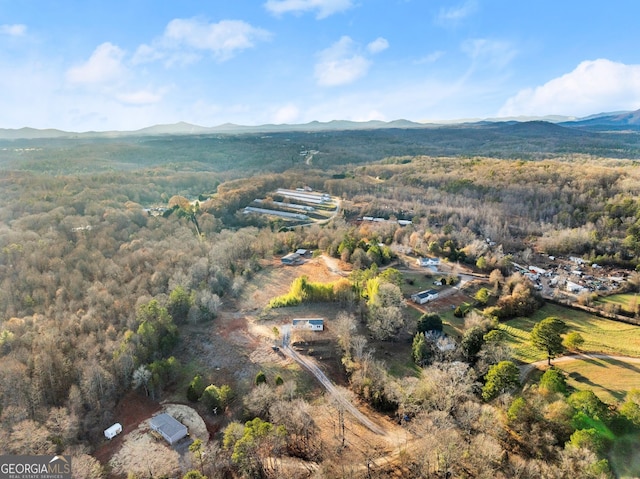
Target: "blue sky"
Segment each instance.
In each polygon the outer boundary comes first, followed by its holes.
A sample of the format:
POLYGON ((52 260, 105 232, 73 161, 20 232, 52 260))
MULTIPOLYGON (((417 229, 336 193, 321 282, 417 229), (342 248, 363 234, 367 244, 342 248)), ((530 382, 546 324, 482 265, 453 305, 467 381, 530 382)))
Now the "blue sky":
POLYGON ((584 116, 605 111, 640 109, 640 2, 633 0, 535 0, 178 0, 70 1, 0 0, 0 128, 57 128, 75 131, 136 129, 155 124, 184 121, 210 127, 228 122, 240 124, 297 123, 343 119, 360 121, 406 119, 417 121, 548 115, 584 116))

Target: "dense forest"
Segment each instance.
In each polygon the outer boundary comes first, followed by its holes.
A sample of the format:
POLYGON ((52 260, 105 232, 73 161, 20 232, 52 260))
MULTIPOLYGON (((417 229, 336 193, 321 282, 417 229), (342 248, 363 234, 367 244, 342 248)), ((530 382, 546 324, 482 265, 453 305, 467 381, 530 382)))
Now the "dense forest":
MULTIPOLYGON (((340 353, 352 393, 391 417, 412 417, 410 431, 419 439, 403 463, 405 477, 445 477, 445 471, 455 471, 454 477, 610 477, 608 430, 620 435, 635 434, 640 423, 637 397, 621 412, 579 392, 568 393, 563 379, 546 373, 540 385, 519 394, 509 351, 501 346, 495 321, 531 313, 543 304, 533 289, 511 270, 511 260, 526 260, 534 253, 578 256, 587 261, 632 271, 640 268, 640 147, 636 133, 591 133, 543 123, 463 126, 447 129, 388 130, 96 139, 13 140, 0 142, 0 454, 71 453, 89 477, 108 477, 109 472, 91 456, 106 426, 115 421, 115 404, 134 388, 157 400, 184 382, 185 365, 173 355, 186 325, 202 325, 215 329, 218 312, 240 295, 268 260, 302 247, 343 260, 355 269, 348 280, 313 299, 314 285, 298 284, 298 295, 309 300, 339 303, 340 353), (450 355, 428 334, 439 329, 426 318, 410 328, 395 272, 381 272, 393 258, 392 245, 410 247, 416 254, 433 255, 491 273, 496 298, 488 314, 472 313, 465 335, 453 342, 450 355), (296 188, 306 186, 342 199, 341 215, 328 225, 291 229, 281 220, 243 216, 240 209, 280 187, 296 188), (368 349, 365 338, 354 333, 356 316, 365 317, 370 338, 388 341, 401 331, 411 331, 417 375, 395 380, 368 349), (411 220, 409 227, 390 221, 369 229, 358 226, 363 216, 411 220), (437 470, 427 464, 436 449, 440 463, 437 470), (148 208, 163 208, 164 215, 150 215, 148 208), (300 152, 317 151, 311 158, 300 152)), ((323 445, 315 442, 303 395, 287 395, 274 387, 231 384, 231 390, 246 396, 243 415, 212 440, 222 460, 208 466, 208 477, 275 477, 283 471, 269 463, 271 455, 287 454, 320 464, 313 477, 344 477, 323 445), (295 409, 301 417, 287 417, 295 409)), ((218 385, 207 393, 211 404, 227 403, 218 385)), ((203 397, 206 388, 196 384, 196 399, 203 397)), ((394 469, 379 468, 378 478, 394 469)))

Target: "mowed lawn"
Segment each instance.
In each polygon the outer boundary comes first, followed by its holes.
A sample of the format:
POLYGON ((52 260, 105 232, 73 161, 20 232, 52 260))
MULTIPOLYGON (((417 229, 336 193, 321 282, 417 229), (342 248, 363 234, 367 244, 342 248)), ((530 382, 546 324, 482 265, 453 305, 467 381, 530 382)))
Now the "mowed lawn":
POLYGON ((501 323, 500 328, 506 333, 508 342, 514 349, 514 358, 526 362, 532 362, 546 358, 545 353, 534 348, 530 342, 530 332, 537 322, 551 316, 557 317, 566 323, 568 327, 568 332, 579 332, 585 340, 582 350, 586 352, 598 352, 607 354, 640 357, 640 327, 620 322, 605 319, 583 312, 548 303, 529 318, 517 318, 501 323))

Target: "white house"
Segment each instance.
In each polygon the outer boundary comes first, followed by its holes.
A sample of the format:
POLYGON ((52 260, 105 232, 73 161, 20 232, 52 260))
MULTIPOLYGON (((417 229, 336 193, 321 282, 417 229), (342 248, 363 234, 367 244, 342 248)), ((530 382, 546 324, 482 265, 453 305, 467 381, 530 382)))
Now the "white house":
POLYGON ((411 295, 411 300, 418 304, 424 304, 428 302, 432 301, 438 298, 439 294, 436 290, 427 290, 411 295))
POLYGON ((422 257, 417 259, 417 265, 422 267, 437 266, 441 263, 439 258, 431 257, 422 257))
POLYGON ((324 320, 321 318, 300 318, 298 319, 292 319, 292 325, 293 329, 299 330, 322 331, 324 330, 324 320))
POLYGON ((150 419, 150 428, 160 433, 165 440, 171 445, 172 445, 188 435, 187 427, 168 414, 162 413, 150 419))
POLYGON ((104 434, 107 439, 111 439, 122 432, 122 425, 119 423, 115 423, 115 424, 109 427, 108 429, 104 430, 104 434))

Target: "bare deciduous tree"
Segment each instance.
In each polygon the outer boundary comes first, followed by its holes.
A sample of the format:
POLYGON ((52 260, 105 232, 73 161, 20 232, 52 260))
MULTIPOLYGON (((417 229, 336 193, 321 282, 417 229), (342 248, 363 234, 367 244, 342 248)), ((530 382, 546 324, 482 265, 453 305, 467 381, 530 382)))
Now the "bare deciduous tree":
POLYGON ((435 363, 423 370, 421 380, 421 394, 426 404, 432 409, 447 412, 451 412, 466 400, 472 398, 475 381, 474 375, 468 364, 461 362, 452 362, 450 363, 435 363))
POLYGON ((347 312, 341 311, 337 316, 333 324, 333 328, 338 339, 338 343, 343 353, 349 356, 351 355, 352 341, 354 333, 357 327, 355 317, 347 312))

